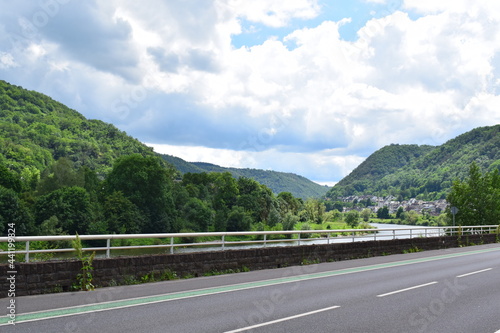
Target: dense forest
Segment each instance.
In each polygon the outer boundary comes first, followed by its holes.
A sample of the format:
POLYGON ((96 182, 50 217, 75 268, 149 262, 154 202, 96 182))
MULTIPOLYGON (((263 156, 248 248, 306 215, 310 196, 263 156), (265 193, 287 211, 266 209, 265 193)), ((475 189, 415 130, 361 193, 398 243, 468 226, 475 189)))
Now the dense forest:
POLYGON ((475 162, 481 172, 489 172, 500 168, 500 125, 486 127, 480 127, 459 136, 439 146, 397 145, 393 144, 382 148, 371 155, 346 177, 337 184, 326 194, 326 198, 333 200, 339 197, 364 194, 375 195, 383 197, 390 195, 397 197, 400 201, 415 198, 426 200, 445 199, 451 188, 454 181, 463 180, 467 177, 470 165, 475 162))
POLYGON ((255 229, 290 229, 300 222, 321 222, 325 207, 319 200, 304 200, 284 191, 276 194, 268 187, 242 174, 235 177, 228 172, 181 173, 148 147, 109 124, 95 120, 87 120, 80 114, 42 94, 26 90, 0 80, 0 233, 5 233, 7 223, 15 223, 17 235, 55 234, 136 233, 192 231, 231 231, 255 229))
POLYGON ((43 171, 61 157, 65 157, 73 161, 76 168, 87 166, 98 174, 103 175, 110 171, 113 162, 117 157, 137 153, 147 156, 154 156, 153 150, 119 130, 114 126, 98 120, 87 120, 79 113, 45 95, 17 87, 0 80, 0 162, 8 165, 9 169, 22 176, 25 181, 37 176, 37 173, 43 171))

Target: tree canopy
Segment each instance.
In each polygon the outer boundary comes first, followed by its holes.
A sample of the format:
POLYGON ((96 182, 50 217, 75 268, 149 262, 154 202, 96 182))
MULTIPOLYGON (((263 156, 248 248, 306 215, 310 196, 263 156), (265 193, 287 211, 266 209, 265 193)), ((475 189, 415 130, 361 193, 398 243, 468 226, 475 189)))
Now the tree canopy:
MULTIPOLYGON (((494 225, 500 223, 500 175, 498 169, 482 174, 477 164, 474 163, 470 166, 468 178, 462 181, 456 181, 454 182, 450 193, 447 198, 451 206, 457 208, 456 221, 458 225, 494 225)), ((451 217, 451 210, 447 212, 451 217)))

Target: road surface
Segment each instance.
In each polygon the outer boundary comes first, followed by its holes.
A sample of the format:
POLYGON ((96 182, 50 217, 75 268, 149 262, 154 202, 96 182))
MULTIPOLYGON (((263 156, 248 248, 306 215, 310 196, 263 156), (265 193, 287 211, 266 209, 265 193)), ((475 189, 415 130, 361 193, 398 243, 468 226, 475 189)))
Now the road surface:
MULTIPOLYGON (((208 277, 99 289, 95 291, 16 297, 16 325, 6 324, 7 317, 1 317, 0 332, 42 333, 47 332, 174 332, 178 333, 187 332, 267 332, 299 332, 303 333, 326 332, 408 332, 493 333, 500 332, 500 245, 492 244, 471 247, 413 253, 389 256, 208 277)), ((9 298, 0 299, 1 308, 6 309, 9 298)))

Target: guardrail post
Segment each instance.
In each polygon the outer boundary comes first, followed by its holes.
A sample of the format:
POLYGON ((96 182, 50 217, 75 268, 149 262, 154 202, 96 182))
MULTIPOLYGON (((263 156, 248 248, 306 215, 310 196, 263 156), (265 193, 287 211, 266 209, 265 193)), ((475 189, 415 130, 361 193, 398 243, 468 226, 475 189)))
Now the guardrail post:
POLYGON ((174 252, 174 237, 171 237, 170 240, 170 254, 173 254, 174 252))
POLYGON ((298 233, 298 246, 300 246, 301 240, 301 233, 298 233))
POLYGON ((266 233, 264 236, 264 240, 263 247, 266 247, 267 235, 266 233))
POLYGON ((353 231, 352 234, 352 242, 355 242, 355 231, 353 231))
POLYGON ((393 240, 395 240, 396 239, 395 234, 395 229, 392 230, 393 234, 393 240))
POLYGON ((327 243, 329 246, 330 242, 330 237, 331 233, 328 233, 327 236, 327 243))
POLYGON ((412 239, 412 229, 410 229, 410 239, 412 239))
POLYGON ((110 253, 111 239, 109 238, 107 239, 106 248, 106 258, 110 258, 110 253))
POLYGON ((222 235, 222 249, 224 252, 225 248, 225 235, 222 235))
POLYGON ((30 246, 29 245, 29 241, 26 241, 26 246, 25 261, 27 264, 29 261, 29 250, 30 246))

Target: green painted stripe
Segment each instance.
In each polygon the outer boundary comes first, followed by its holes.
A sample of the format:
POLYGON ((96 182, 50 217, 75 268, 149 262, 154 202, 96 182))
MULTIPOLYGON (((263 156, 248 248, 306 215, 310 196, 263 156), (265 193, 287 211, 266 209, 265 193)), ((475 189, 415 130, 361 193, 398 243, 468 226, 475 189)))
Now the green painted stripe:
MULTIPOLYGON (((313 279, 322 278, 379 269, 408 265, 469 255, 491 252, 500 250, 499 248, 493 248, 436 256, 374 265, 358 267, 333 271, 322 272, 296 276, 286 277, 268 280, 238 284, 176 293, 122 300, 58 309, 16 315, 16 324, 31 321, 41 320, 65 316, 83 314, 93 312, 110 310, 120 308, 144 305, 181 299, 235 291, 253 288, 263 287, 286 283, 290 283, 313 279)), ((0 326, 8 324, 9 319, 7 316, 0 318, 0 326)))

